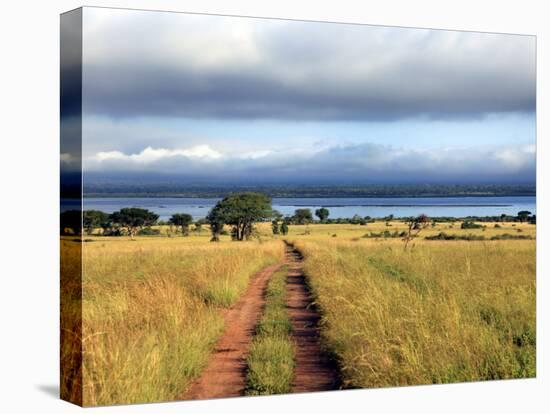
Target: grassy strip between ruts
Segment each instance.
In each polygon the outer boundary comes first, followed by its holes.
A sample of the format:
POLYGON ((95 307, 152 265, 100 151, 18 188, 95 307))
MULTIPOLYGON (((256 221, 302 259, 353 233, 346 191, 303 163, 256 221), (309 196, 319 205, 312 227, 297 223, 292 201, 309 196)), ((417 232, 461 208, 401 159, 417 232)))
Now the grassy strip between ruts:
POLYGON ((286 309, 286 284, 287 268, 284 267, 273 275, 269 283, 266 294, 266 303, 263 316, 256 330, 256 335, 253 340, 247 360, 248 367, 246 395, 266 395, 286 393, 291 391, 291 383, 293 378, 294 364, 294 345, 291 340, 290 333, 292 328, 290 319, 286 309))

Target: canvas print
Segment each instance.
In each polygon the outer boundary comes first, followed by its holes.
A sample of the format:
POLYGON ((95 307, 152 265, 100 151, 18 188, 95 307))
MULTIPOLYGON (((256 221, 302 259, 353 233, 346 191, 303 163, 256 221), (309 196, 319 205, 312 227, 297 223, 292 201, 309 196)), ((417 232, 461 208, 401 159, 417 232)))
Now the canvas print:
POLYGON ((85 7, 61 15, 61 398, 80 405, 91 406, 323 391, 527 378, 536 376, 536 219, 535 36, 85 7))

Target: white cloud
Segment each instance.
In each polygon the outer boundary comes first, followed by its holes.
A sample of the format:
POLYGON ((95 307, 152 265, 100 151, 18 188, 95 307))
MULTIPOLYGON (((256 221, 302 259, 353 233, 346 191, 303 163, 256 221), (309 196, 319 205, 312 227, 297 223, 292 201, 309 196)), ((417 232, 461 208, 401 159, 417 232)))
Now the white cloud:
POLYGON ((100 162, 110 160, 118 160, 127 159, 131 157, 127 155, 120 151, 107 151, 105 152, 100 152, 96 154, 95 159, 100 162))
POLYGON ((240 156, 241 159, 257 159, 261 158, 266 157, 273 153, 273 151, 267 150, 261 150, 257 151, 253 151, 245 153, 241 155, 240 156))
POLYGON ((527 166, 535 160, 536 149, 535 145, 527 145, 520 147, 511 147, 498 150, 495 152, 494 157, 501 162, 510 169, 518 170, 522 168, 527 166))
POLYGON ((221 158, 222 154, 214 150, 207 145, 199 145, 185 149, 174 149, 156 148, 148 147, 138 153, 132 154, 125 154, 120 151, 116 151, 98 152, 92 161, 104 162, 105 161, 127 161, 142 164, 148 164, 163 160, 163 159, 177 157, 183 157, 207 160, 215 160, 221 158))

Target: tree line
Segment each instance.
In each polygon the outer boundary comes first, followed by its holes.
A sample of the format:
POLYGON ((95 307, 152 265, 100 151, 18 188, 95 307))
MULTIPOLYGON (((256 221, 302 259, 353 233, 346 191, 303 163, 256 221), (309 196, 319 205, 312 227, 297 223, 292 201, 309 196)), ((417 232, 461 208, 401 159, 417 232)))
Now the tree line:
POLYGON ((109 195, 129 197, 136 196, 160 197, 178 195, 183 197, 212 198, 224 197, 228 192, 252 192, 265 194, 271 197, 291 198, 289 197, 313 198, 362 197, 368 198, 383 197, 433 197, 496 196, 536 196, 536 186, 532 184, 374 184, 352 185, 324 185, 320 186, 310 185, 237 185, 230 187, 223 185, 204 185, 198 186, 175 183, 160 184, 156 182, 147 183, 140 180, 136 182, 129 181, 122 183, 118 180, 114 181, 104 180, 97 182, 90 180, 85 187, 86 196, 104 196, 109 195))
MULTIPOLYGON (((173 214, 168 221, 169 225, 181 230, 182 236, 189 236, 190 226, 194 224, 195 230, 201 231, 203 224, 209 224, 212 235, 212 241, 218 241, 221 235, 227 233, 224 227, 229 226, 232 239, 237 240, 249 239, 255 235, 254 223, 260 221, 266 221, 279 214, 271 208, 271 198, 261 193, 234 193, 221 200, 212 208, 205 219, 194 221, 191 215, 184 213, 173 214)), ((153 212, 142 208, 124 208, 110 214, 97 210, 85 210, 82 214, 77 210, 64 211, 61 215, 61 234, 91 234, 97 229, 101 229, 101 234, 111 236, 129 235, 133 237, 144 232, 150 234, 154 225, 159 224, 159 216, 153 212)), ((285 235, 288 231, 288 226, 285 222, 279 230, 285 235)))
MULTIPOLYGON (((376 220, 371 217, 355 215, 351 218, 330 219, 330 210, 323 207, 313 210, 306 208, 297 208, 292 216, 284 216, 272 207, 271 198, 262 193, 245 192, 231 194, 220 201, 210 210, 206 218, 194 221, 190 214, 182 213, 172 214, 167 224, 186 236, 190 235, 190 228, 193 224, 196 232, 202 232, 202 225, 209 225, 213 241, 219 241, 221 235, 229 234, 233 240, 242 241, 258 236, 254 223, 270 221, 273 234, 288 234, 289 225, 304 225, 320 223, 333 224, 351 224, 366 225, 376 220), (226 225, 230 228, 229 232, 225 229, 226 225)), ((139 234, 157 234, 159 230, 152 230, 152 226, 160 224, 158 215, 146 209, 138 208, 124 208, 110 214, 97 210, 85 210, 82 214, 77 210, 64 211, 61 215, 61 234, 91 234, 98 228, 103 235, 114 236, 128 235, 132 238, 139 234)), ((515 216, 503 215, 496 217, 490 217, 491 221, 514 221, 536 223, 536 216, 527 211, 521 211, 515 216)), ((430 218, 431 223, 457 220, 455 217, 430 218)), ((425 215, 400 219, 407 223, 413 223, 421 217, 424 221, 425 215)), ((466 222, 487 221, 488 217, 467 217, 466 222)), ((382 218, 388 226, 395 219, 392 214, 382 218)))

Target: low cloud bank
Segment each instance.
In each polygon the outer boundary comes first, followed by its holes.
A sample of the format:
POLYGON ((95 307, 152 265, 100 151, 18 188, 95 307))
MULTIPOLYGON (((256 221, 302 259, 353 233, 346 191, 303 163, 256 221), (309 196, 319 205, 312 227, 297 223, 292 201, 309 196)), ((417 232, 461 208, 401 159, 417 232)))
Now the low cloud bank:
POLYGON ((190 180, 195 179, 216 181, 227 180, 258 182, 282 182, 351 183, 375 181, 444 181, 455 182, 460 181, 533 182, 535 178, 535 145, 512 146, 497 148, 450 148, 433 150, 404 148, 368 143, 357 145, 333 146, 322 148, 296 148, 285 151, 268 150, 245 153, 223 153, 204 144, 187 148, 173 149, 148 147, 139 152, 127 154, 119 151, 99 152, 85 160, 84 170, 107 176, 114 173, 141 174, 163 174, 177 175, 190 180))

